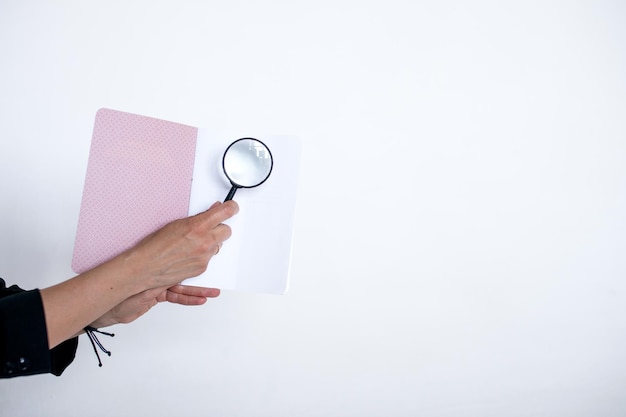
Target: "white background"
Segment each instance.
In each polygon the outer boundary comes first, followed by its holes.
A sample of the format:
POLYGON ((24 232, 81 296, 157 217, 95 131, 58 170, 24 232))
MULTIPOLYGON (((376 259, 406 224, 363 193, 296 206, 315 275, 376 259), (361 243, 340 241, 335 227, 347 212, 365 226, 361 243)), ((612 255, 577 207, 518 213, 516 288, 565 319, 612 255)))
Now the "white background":
POLYGON ((114 352, 101 369, 83 336, 74 363, 61 378, 46 375, 0 381, 1 416, 591 416, 625 416, 626 412, 626 6, 620 1, 241 1, 0 1, 0 276, 25 288, 48 286, 71 276, 70 263, 95 110, 107 107, 198 126, 300 135, 303 147, 291 289, 284 297, 229 292, 199 308, 160 305, 135 323, 115 328, 116 338, 103 341, 114 352))

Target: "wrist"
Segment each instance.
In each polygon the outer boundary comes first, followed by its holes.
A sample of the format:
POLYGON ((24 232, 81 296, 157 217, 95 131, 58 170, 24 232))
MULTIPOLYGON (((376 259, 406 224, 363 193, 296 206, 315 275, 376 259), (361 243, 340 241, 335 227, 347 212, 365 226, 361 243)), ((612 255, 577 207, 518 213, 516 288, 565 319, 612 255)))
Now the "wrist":
POLYGON ((123 293, 122 300, 130 297, 144 291, 149 288, 149 280, 146 276, 146 271, 141 270, 140 266, 145 264, 138 260, 138 254, 132 249, 117 256, 102 266, 110 270, 107 275, 111 278, 111 290, 117 289, 123 293))
POLYGON ((120 323, 112 317, 109 317, 109 314, 105 314, 105 315, 101 317, 89 324, 90 327, 97 328, 102 328, 109 327, 120 323))

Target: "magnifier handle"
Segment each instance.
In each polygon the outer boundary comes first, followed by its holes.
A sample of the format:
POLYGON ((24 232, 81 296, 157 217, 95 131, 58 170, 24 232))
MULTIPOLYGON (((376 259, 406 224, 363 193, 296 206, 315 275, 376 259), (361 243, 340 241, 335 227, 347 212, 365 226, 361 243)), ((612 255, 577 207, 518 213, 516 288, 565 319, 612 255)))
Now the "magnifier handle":
POLYGON ((224 201, 224 202, 232 200, 236 192, 238 187, 234 185, 233 185, 230 190, 224 201))

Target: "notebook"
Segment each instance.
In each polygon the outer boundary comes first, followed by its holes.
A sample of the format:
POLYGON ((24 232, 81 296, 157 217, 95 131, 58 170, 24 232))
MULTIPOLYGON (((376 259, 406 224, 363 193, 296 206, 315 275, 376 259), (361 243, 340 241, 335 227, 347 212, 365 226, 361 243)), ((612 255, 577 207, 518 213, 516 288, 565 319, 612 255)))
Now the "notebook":
POLYGON ((224 289, 279 294, 286 293, 289 284, 301 142, 296 136, 242 134, 238 132, 196 127, 150 117, 109 109, 100 109, 96 114, 71 268, 78 273, 86 271, 118 255, 169 222, 204 211, 216 201, 223 201, 230 188, 230 183, 222 170, 222 156, 229 144, 242 137, 257 137, 271 149, 275 165, 270 176, 260 187, 238 190, 234 198, 240 206, 240 212, 226 223, 232 227, 232 237, 224 243, 218 256, 213 257, 203 275, 188 279, 183 284, 224 289))

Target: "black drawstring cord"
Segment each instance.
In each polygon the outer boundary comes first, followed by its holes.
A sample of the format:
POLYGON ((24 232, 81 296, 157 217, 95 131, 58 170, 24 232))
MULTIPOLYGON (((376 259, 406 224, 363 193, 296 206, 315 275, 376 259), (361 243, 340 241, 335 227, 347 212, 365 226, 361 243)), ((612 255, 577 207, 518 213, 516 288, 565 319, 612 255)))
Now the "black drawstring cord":
POLYGON ((93 348, 98 360, 99 367, 102 367, 102 363, 96 346, 103 352, 110 356, 111 356, 111 352, 104 347, 95 334, 95 333, 99 333, 107 336, 114 337, 115 335, 111 333, 101 331, 96 328, 90 326, 86 326, 84 330, 88 336, 93 348))

